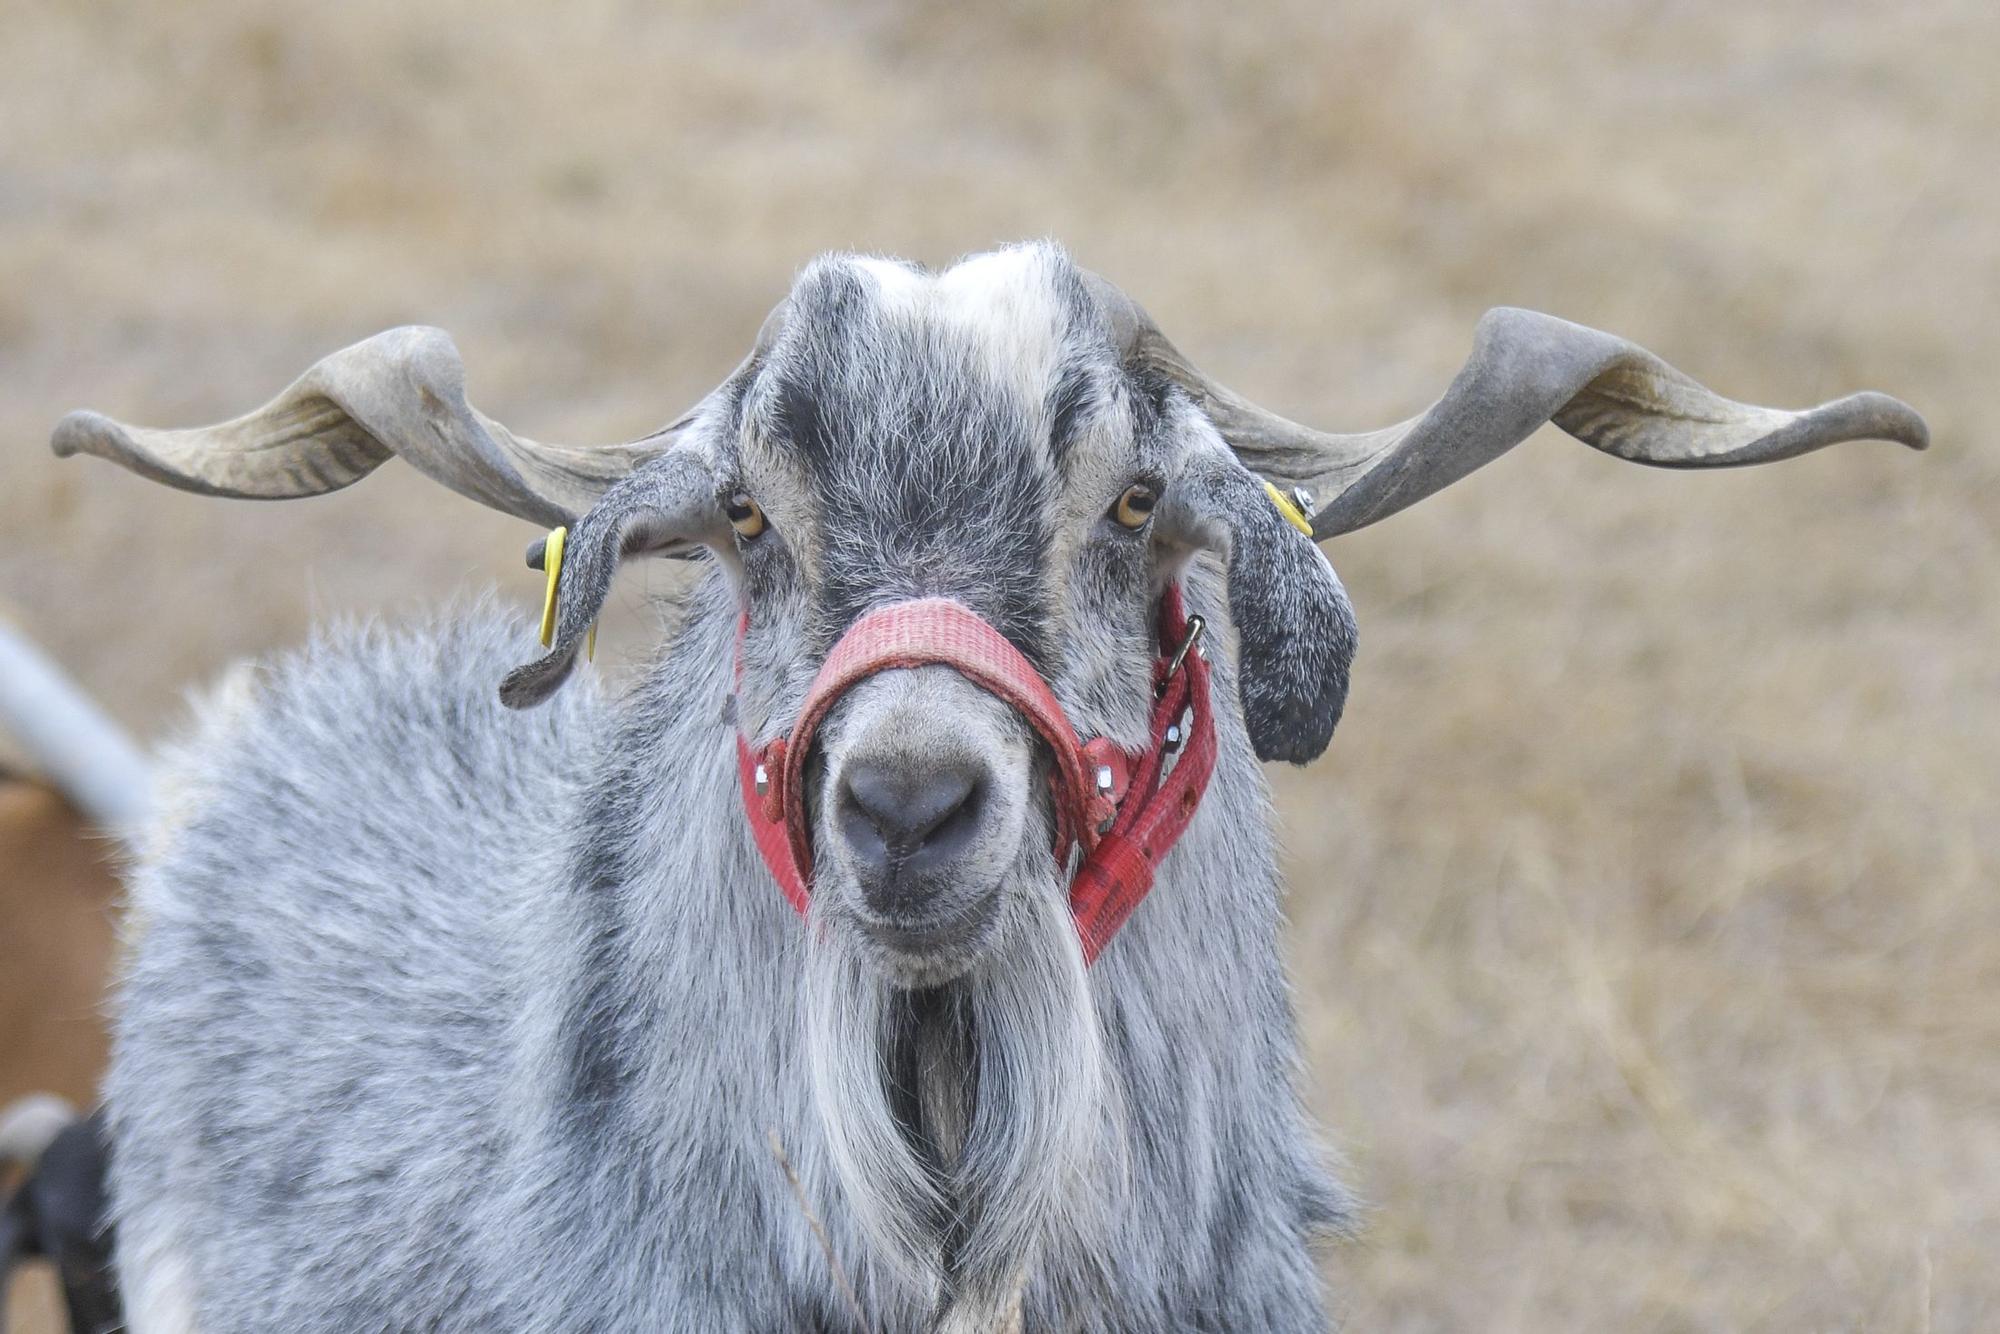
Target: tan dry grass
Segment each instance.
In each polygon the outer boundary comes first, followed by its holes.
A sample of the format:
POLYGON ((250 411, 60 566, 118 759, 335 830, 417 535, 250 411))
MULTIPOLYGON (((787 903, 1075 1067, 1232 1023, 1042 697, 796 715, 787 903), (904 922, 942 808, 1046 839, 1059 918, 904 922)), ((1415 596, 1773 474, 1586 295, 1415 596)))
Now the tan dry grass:
MULTIPOLYGON (((59 412, 82 403, 165 424, 211 419, 258 401, 323 351, 393 322, 424 319, 459 334, 481 402, 535 433, 623 436, 674 412, 729 367, 798 262, 834 245, 938 259, 1019 235, 1055 235, 1141 296, 1189 351, 1252 394, 1306 419, 1370 426, 1405 413, 1442 387, 1485 305, 1530 304, 1632 335, 1725 392, 1791 405, 1873 384, 1924 407, 1940 442, 1925 459, 1861 447, 1739 476, 1654 475, 1549 436, 1419 510, 1334 546, 1363 618, 1364 651, 1348 723, 1319 768, 1274 776, 1291 843, 1293 938, 1313 1099, 1374 1207, 1365 1237, 1328 1264, 1355 1329, 1978 1330, 2000 1322, 2000 488, 1986 398, 2000 349, 1999 14, 1989 5, 1511 3, 1506 6, 876 3, 847 8, 389 3, 119 7, 31 0, 7 6, 0 61, 0 593, 135 726, 158 725, 183 685, 341 609, 407 606, 495 578, 527 598, 519 529, 396 474, 314 505, 267 509, 179 498, 102 467, 48 461, 40 443, 59 412)), ((622 644, 642 644, 641 586, 623 593, 622 644)))

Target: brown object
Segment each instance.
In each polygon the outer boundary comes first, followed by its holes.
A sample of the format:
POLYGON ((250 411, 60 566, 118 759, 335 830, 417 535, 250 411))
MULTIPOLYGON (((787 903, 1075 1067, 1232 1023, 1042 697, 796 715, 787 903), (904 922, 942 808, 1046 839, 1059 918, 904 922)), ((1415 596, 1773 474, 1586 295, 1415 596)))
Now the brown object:
MULTIPOLYGON (((84 1108, 94 1102, 108 1047, 103 1000, 114 943, 118 883, 114 868, 117 846, 91 826, 56 792, 38 782, 0 775, 0 1107, 30 1092, 53 1092, 84 1108)), ((56 1334, 67 1327, 53 1278, 43 1264, 30 1264, 19 1273, 11 1293, 0 1293, 8 1328, 22 1334, 56 1334)), ((0 1189, 14 1184, 0 1168, 0 1189)))
POLYGON ((117 845, 97 832, 54 790, 25 779, 0 778, 0 1106, 33 1091, 53 1092, 84 1108, 92 1104, 108 1050, 102 998, 114 944, 114 906, 119 891, 114 867, 117 845))

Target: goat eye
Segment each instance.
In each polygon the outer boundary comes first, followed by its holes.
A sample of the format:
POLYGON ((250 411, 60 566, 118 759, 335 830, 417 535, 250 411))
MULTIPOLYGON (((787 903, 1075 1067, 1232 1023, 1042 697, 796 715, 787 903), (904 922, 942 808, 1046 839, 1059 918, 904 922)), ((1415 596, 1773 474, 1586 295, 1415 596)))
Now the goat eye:
POLYGON ((730 495, 724 503, 724 510, 736 532, 744 539, 756 538, 765 530, 766 524, 764 512, 754 499, 744 492, 737 492, 730 495))
POLYGON ((1134 484, 1122 493, 1112 508, 1111 517, 1123 527, 1134 530, 1144 527, 1153 513, 1158 497, 1153 488, 1144 484, 1134 484))

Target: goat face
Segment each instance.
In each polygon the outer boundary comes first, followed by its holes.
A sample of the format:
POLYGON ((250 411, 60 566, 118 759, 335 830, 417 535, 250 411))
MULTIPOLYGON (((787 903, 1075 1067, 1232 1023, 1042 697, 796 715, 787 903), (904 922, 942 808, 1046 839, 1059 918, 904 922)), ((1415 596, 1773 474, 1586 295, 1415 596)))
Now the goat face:
MULTIPOLYGON (((819 262, 800 278, 772 338, 730 405, 711 453, 719 497, 739 518, 726 557, 738 568, 750 613, 743 698, 749 718, 792 719, 817 665, 857 617, 886 604, 942 596, 967 605, 1005 635, 1055 688, 1079 729, 1136 748, 1146 740, 1155 609, 1161 588, 1196 545, 1225 545, 1242 529, 1293 557, 1254 572, 1252 601, 1269 601, 1261 586, 1302 570, 1308 576, 1287 593, 1314 605, 1286 610, 1283 626, 1322 628, 1328 637, 1311 678, 1273 679, 1289 723, 1331 731, 1352 638, 1339 585, 1310 541, 1286 529, 1256 483, 1166 380, 1131 374, 1086 278, 1053 249, 1031 247, 982 256, 933 277, 900 263, 842 258, 819 262)), ((844 693, 825 719, 807 768, 815 853, 815 910, 829 930, 850 932, 884 972, 907 985, 931 984, 963 973, 1063 896, 1051 847, 1047 755, 1011 708, 945 666, 884 671, 844 693)))

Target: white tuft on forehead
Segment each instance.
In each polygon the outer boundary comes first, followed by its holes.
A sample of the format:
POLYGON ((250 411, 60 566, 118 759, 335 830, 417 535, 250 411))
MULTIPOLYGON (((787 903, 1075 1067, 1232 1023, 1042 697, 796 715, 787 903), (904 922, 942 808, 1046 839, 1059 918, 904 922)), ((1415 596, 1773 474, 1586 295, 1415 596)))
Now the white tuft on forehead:
POLYGON ((898 261, 857 257, 848 263, 872 280, 877 310, 889 318, 925 323, 951 331, 977 351, 991 381, 1022 396, 1024 402, 1041 402, 1054 380, 1062 357, 1069 316, 1058 275, 1067 262, 1059 252, 1041 245, 1024 245, 967 257, 941 273, 928 274, 898 261))
POLYGON ((906 261, 872 256, 854 256, 845 259, 848 267, 872 280, 876 307, 886 313, 920 310, 933 279, 906 261))

